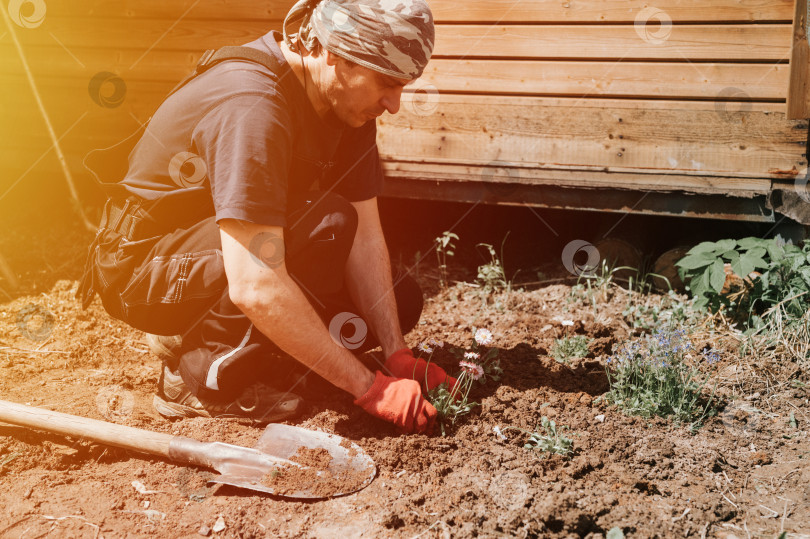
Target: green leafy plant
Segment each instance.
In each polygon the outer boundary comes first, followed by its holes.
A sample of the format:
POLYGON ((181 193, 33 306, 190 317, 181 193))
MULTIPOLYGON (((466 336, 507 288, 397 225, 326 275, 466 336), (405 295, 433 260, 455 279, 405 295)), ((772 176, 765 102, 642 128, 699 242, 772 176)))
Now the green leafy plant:
POLYGON ((502 429, 498 426, 493 427, 493 431, 500 440, 505 441, 508 439, 504 433, 509 430, 516 430, 529 436, 528 441, 524 444, 524 448, 530 450, 536 450, 545 453, 554 453, 566 456, 572 452, 573 441, 561 433, 569 428, 565 426, 558 428, 554 421, 542 415, 539 429, 538 427, 532 432, 518 427, 508 426, 502 429), (542 427, 543 433, 539 432, 542 427))
POLYGON ((664 325, 677 328, 697 326, 708 314, 708 309, 696 307, 694 299, 678 294, 673 290, 669 290, 665 295, 632 293, 628 295, 627 304, 622 314, 630 326, 636 329, 651 331, 664 325))
POLYGON ((699 367, 701 363, 710 367, 716 364, 720 358, 718 352, 713 349, 695 351, 684 330, 666 328, 656 333, 645 335, 623 346, 607 360, 606 370, 610 389, 605 396, 606 400, 616 405, 627 413, 648 418, 653 416, 670 417, 681 423, 690 423, 693 429, 699 427, 706 416, 714 412, 712 405, 714 390, 706 400, 701 393, 708 382, 708 378, 699 367))
POLYGON ((598 304, 610 301, 619 285, 615 282, 616 274, 621 271, 625 270, 638 271, 633 268, 626 266, 619 266, 615 267, 609 264, 606 260, 602 260, 598 272, 590 273, 584 273, 579 276, 577 284, 571 288, 570 297, 573 299, 578 299, 592 304, 595 313, 598 304))
POLYGON ((576 335, 572 336, 566 336, 559 339, 555 339, 554 343, 551 349, 551 354, 557 362, 568 364, 572 359, 583 358, 588 354, 591 339, 583 335, 576 335))
POLYGON ((482 285, 482 294, 489 294, 501 290, 510 290, 511 286, 510 282, 506 277, 502 259, 503 246, 506 240, 506 236, 501 245, 501 256, 499 257, 492 245, 484 243, 479 244, 476 246, 486 248, 490 258, 489 262, 478 267, 477 281, 482 285))
POLYGON ((469 394, 475 381, 484 373, 480 366, 460 362, 461 371, 457 376, 457 381, 451 391, 445 382, 428 392, 427 400, 437 409, 437 421, 444 437, 447 426, 455 425, 459 418, 471 412, 479 403, 469 400, 469 394))
POLYGON ((435 250, 437 257, 439 276, 439 284, 442 289, 446 289, 448 285, 447 264, 447 256, 454 256, 455 245, 452 241, 460 239, 457 235, 446 230, 441 236, 435 238, 435 250))
MULTIPOLYGON (((549 419, 545 416, 541 416, 541 426, 544 431, 542 435, 539 430, 530 434, 529 441, 523 446, 527 449, 536 450, 546 453, 555 453, 563 455, 569 454, 573 445, 573 441, 563 436, 558 430, 555 422, 549 419)), ((565 431, 568 427, 562 427, 565 431)))
POLYGON ((810 243, 805 242, 803 248, 786 242, 779 237, 772 239, 750 237, 739 240, 728 239, 715 242, 704 242, 691 249, 686 256, 676 263, 681 277, 688 285, 698 307, 705 306, 715 312, 725 310, 734 321, 741 323, 744 329, 756 331, 768 326, 761 315, 772 312, 777 308, 783 309, 788 318, 799 320, 810 307, 810 243), (727 278, 726 263, 734 274, 727 278))

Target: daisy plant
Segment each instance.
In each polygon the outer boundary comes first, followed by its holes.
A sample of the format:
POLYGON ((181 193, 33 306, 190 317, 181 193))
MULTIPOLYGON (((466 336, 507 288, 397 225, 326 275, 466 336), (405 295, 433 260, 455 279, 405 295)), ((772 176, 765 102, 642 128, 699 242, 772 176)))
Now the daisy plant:
POLYGON ((454 425, 459 418, 471 412, 474 407, 480 404, 469 399, 469 394, 474 382, 484 375, 483 367, 476 363, 462 360, 459 364, 461 371, 457 377, 457 381, 453 388, 448 389, 446 382, 428 392, 428 399, 438 412, 437 419, 444 437, 447 425, 454 425))
POLYGON ((487 328, 479 328, 474 331, 471 350, 467 351, 460 348, 454 348, 450 351, 459 359, 468 362, 474 363, 482 368, 483 373, 480 377, 476 379, 481 385, 486 384, 489 379, 496 381, 499 380, 503 372, 500 366, 500 361, 497 357, 499 352, 498 348, 489 346, 495 341, 492 334, 487 328))

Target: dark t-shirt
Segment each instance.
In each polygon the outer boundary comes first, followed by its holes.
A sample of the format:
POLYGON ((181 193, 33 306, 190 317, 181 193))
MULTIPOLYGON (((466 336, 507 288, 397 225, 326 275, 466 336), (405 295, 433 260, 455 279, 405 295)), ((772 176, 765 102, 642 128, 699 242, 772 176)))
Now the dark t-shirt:
POLYGON ((165 214, 167 208, 192 215, 215 215, 217 220, 233 218, 258 224, 287 226, 286 214, 306 200, 312 189, 337 193, 352 201, 366 200, 379 195, 382 173, 376 142, 376 125, 373 120, 358 128, 349 128, 318 117, 298 80, 288 67, 276 40, 282 37, 276 32, 271 32, 248 45, 276 57, 290 80, 280 82, 277 74, 254 62, 229 60, 213 67, 187 84, 163 103, 152 118, 145 133, 129 156, 129 170, 122 184, 132 193, 153 202, 165 214))

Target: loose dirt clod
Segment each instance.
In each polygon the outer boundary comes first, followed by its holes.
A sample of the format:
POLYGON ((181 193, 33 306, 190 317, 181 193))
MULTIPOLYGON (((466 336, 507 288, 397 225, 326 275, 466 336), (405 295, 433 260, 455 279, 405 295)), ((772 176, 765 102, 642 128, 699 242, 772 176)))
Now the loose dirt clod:
POLYGON ((352 469, 336 474, 330 468, 333 458, 326 448, 311 448, 301 447, 290 459, 303 467, 291 466, 284 466, 272 471, 265 475, 262 481, 264 485, 271 487, 278 495, 292 495, 298 492, 306 492, 316 497, 328 497, 335 494, 353 491, 369 477, 367 471, 358 472, 352 469))

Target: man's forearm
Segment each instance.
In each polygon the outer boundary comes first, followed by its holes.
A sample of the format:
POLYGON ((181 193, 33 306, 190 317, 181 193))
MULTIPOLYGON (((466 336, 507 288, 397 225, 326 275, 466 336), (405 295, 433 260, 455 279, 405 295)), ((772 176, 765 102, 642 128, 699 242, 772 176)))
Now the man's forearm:
POLYGON ((380 342, 386 357, 406 346, 401 329, 393 287, 389 253, 381 231, 372 226, 359 230, 348 260, 346 270, 346 285, 353 301, 369 324, 374 334, 380 342))
POLYGON ((275 292, 272 296, 272 305, 266 304, 260 301, 250 306, 241 307, 247 316, 262 333, 287 353, 336 386, 347 391, 357 398, 364 394, 372 384, 374 376, 350 351, 336 343, 331 337, 327 329, 295 282, 289 276, 275 286, 275 292))
POLYGON ((347 391, 356 397, 362 396, 374 382, 374 374, 347 350, 333 341, 328 331, 300 288, 287 272, 280 253, 279 260, 269 265, 259 261, 249 250, 250 241, 262 234, 282 238, 281 227, 268 227, 232 220, 224 220, 220 223, 224 262, 231 299, 264 335, 297 360, 336 386, 347 391))

